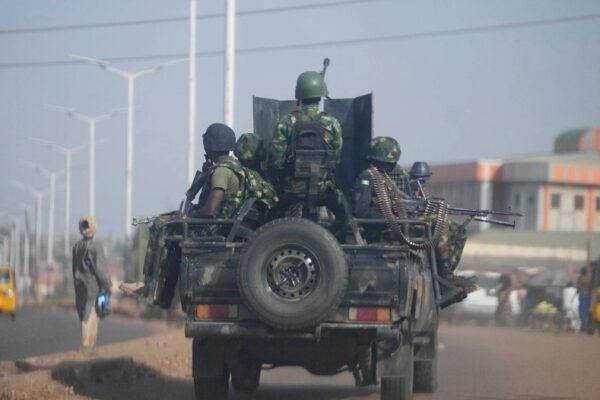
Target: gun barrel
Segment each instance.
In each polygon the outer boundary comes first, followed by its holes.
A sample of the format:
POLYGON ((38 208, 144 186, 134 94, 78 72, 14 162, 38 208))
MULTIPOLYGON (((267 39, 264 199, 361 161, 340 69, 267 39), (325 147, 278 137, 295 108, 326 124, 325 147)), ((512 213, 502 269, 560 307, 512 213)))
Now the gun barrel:
POLYGON ((500 211, 484 209, 473 209, 458 207, 448 207, 449 213, 456 214, 485 217, 489 215, 509 216, 522 217, 522 213, 507 211, 500 211))
POLYGON ((488 223, 503 226, 510 227, 514 229, 516 225, 515 221, 511 222, 504 221, 493 219, 479 217, 475 217, 473 218, 475 221, 488 223))

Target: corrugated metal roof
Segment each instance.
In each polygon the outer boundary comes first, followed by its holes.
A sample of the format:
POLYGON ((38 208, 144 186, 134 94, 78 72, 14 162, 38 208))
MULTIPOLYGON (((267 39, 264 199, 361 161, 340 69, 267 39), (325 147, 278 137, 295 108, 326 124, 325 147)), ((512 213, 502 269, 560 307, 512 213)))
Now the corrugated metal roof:
POLYGON ((589 129, 590 128, 581 128, 579 129, 574 129, 566 131, 562 133, 557 136, 556 141, 566 141, 577 140, 581 138, 589 129))

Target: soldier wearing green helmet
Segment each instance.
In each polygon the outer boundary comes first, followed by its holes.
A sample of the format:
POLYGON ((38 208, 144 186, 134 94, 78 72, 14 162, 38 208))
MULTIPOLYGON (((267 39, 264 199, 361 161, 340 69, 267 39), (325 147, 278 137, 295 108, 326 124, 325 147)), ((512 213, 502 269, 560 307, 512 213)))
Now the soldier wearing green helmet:
MULTIPOLYGON (((360 218, 384 218, 382 213, 378 208, 377 201, 376 180, 379 180, 390 199, 411 199, 411 195, 400 189, 390 175, 396 166, 401 154, 400 146, 394 138, 388 137, 376 137, 371 140, 367 154, 370 166, 359 175, 356 182, 354 192, 354 215, 360 218)), ((449 245, 448 225, 442 225, 446 228, 442 233, 436 246, 436 255, 439 275, 447 279, 464 290, 465 292, 472 289, 475 284, 471 280, 453 275, 452 261, 455 253, 449 245)), ((377 241, 388 240, 391 233, 386 231, 382 232, 380 228, 374 228, 365 232, 367 241, 377 241)), ((425 215, 418 217, 427 219, 433 226, 437 222, 434 216, 425 215)))
POLYGON ((343 223, 345 216, 342 205, 341 192, 333 181, 335 170, 341 159, 342 143, 342 128, 336 118, 320 111, 319 106, 321 99, 328 96, 328 90, 323 77, 329 60, 325 59, 322 73, 314 71, 307 71, 300 74, 296 82, 295 97, 298 102, 299 109, 283 117, 276 126, 267 153, 267 173, 277 187, 281 200, 281 209, 286 210, 300 203, 314 217, 316 207, 325 206, 334 213, 338 225, 343 223), (311 176, 302 175, 300 163, 307 167, 303 170, 311 170, 311 176), (313 156, 319 151, 324 157, 302 158, 312 152, 313 156))
POLYGON ((262 161, 264 160, 263 139, 258 135, 254 133, 244 133, 239 138, 235 145, 234 154, 240 163, 245 167, 256 171, 262 174, 262 161))

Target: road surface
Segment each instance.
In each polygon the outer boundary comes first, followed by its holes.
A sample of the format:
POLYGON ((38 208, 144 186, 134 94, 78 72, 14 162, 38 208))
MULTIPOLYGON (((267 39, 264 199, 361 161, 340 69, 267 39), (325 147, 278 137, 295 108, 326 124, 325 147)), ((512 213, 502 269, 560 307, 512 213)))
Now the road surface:
MULTIPOLYGON (((600 400, 600 336, 590 336, 571 333, 558 335, 550 332, 542 332, 523 329, 442 325, 440 332, 439 371, 439 390, 434 394, 416 394, 415 400, 600 400)), ((98 358, 79 357, 74 362, 80 372, 71 372, 69 364, 59 360, 52 360, 35 373, 10 376, 0 379, 0 390, 3 383, 8 386, 4 393, 8 393, 3 399, 49 398, 117 400, 144 399, 149 400, 194 399, 191 375, 191 340, 184 338, 181 328, 131 342, 117 343, 98 349, 98 358), (90 363, 110 362, 110 368, 89 368, 90 363), (96 371, 91 378, 85 375, 90 371, 96 371)), ((260 388, 255 393, 245 394, 230 390, 229 400, 379 400, 379 388, 355 388, 350 373, 343 373, 333 377, 316 377, 299 368, 279 368, 263 371, 260 388)))
MULTIPOLYGON (((27 357, 74 350, 79 346, 81 329, 79 321, 75 313, 70 313, 58 311, 52 311, 40 308, 20 309, 14 322, 7 316, 0 316, 0 361, 21 359, 27 357)), ((99 323, 98 346, 119 341, 133 339, 153 333, 152 329, 141 324, 126 323, 121 319, 109 317, 99 323)))

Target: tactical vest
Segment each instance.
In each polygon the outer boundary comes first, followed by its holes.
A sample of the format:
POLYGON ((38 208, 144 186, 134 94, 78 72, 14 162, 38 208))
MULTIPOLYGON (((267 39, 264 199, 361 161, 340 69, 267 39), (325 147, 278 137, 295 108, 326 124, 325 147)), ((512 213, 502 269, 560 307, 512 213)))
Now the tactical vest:
MULTIPOLYGON (((236 212, 245 200, 249 198, 253 198, 258 202, 264 204, 267 209, 271 208, 278 200, 276 193, 272 185, 263 179, 257 172, 244 167, 236 161, 232 160, 226 160, 216 164, 210 168, 211 175, 217 167, 225 167, 231 170, 237 176, 240 183, 238 191, 233 195, 226 195, 222 201, 216 216, 218 218, 228 218, 236 212)), ((210 179, 205 182, 199 202, 199 204, 204 204, 210 190, 211 183, 210 179)))

